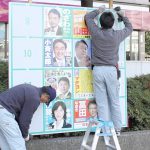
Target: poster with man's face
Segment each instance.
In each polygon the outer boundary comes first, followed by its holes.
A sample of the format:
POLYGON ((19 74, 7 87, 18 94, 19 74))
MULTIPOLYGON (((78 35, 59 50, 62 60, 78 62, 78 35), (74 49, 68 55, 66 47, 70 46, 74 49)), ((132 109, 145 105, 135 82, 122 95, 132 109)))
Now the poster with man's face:
POLYGON ((61 36, 63 35, 62 20, 62 9, 60 8, 45 8, 44 11, 44 34, 46 37, 57 36, 61 36))
POLYGON ((50 85, 54 88, 56 89, 56 94, 57 92, 56 99, 57 100, 72 99, 72 72, 71 70, 64 70, 60 69, 56 70, 51 70, 47 69, 45 72, 45 85, 49 86, 50 85))
POLYGON ((44 36, 47 37, 70 37, 72 32, 71 27, 72 27, 71 24, 72 14, 71 10, 66 7, 63 8, 59 7, 45 7, 44 10, 44 36))
POLYGON ((45 38, 44 42, 45 46, 44 48, 45 54, 45 66, 48 67, 72 67, 72 50, 71 52, 72 48, 71 41, 70 39, 65 39, 59 38, 55 39, 55 38, 53 39, 45 38))
POLYGON ((74 39, 73 42, 74 62, 74 67, 91 67, 91 41, 88 39, 74 39))
POLYGON ((80 100, 78 99, 74 101, 74 128, 84 128, 88 126, 90 120, 93 119, 97 119, 97 105, 94 103, 93 102, 94 100, 93 99, 91 100, 86 99, 80 100))

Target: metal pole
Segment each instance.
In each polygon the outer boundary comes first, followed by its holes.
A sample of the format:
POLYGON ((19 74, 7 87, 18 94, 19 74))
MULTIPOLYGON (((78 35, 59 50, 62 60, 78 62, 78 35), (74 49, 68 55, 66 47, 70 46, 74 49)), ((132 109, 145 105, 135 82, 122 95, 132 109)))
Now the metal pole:
POLYGON ((93 7, 93 0, 81 0, 81 7, 93 7))
POLYGON ((28 0, 28 3, 32 3, 32 0, 28 0))
POLYGON ((5 23, 5 49, 4 58, 8 58, 8 48, 7 37, 8 39, 7 34, 7 24, 9 23, 5 23))
POLYGON ((113 0, 109 0, 109 9, 113 8, 113 0))

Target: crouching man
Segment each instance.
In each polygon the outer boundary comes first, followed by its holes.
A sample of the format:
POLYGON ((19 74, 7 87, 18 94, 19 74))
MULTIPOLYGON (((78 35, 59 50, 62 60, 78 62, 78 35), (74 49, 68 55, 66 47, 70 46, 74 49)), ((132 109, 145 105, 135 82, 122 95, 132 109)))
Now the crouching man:
POLYGON ((50 102, 55 99, 56 95, 56 91, 50 86, 44 86, 39 88, 35 86, 28 84, 22 84, 11 88, 1 93, 0 94, 0 146, 2 150, 26 150, 25 141, 29 141, 29 127, 34 113, 37 109, 39 107, 40 103, 44 103, 48 106, 50 102))

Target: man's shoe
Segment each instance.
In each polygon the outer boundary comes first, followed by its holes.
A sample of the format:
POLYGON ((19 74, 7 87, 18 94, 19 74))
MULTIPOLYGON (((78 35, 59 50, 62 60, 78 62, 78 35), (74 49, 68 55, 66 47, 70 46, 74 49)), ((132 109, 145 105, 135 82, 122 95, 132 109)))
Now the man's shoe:
POLYGON ((116 130, 116 135, 119 136, 120 136, 121 132, 120 130, 116 130))

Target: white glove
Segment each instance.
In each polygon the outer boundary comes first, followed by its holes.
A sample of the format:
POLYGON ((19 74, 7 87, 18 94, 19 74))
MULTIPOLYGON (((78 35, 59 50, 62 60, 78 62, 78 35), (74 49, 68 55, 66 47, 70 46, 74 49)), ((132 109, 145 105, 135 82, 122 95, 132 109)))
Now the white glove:
POLYGON ((99 12, 100 13, 101 13, 105 11, 105 5, 103 5, 98 8, 99 12))
POLYGON ((30 137, 28 133, 28 136, 25 138, 24 138, 26 142, 29 141, 30 137))
POLYGON ((125 15, 123 11, 121 10, 119 11, 117 11, 117 13, 120 17, 124 17, 125 15))

